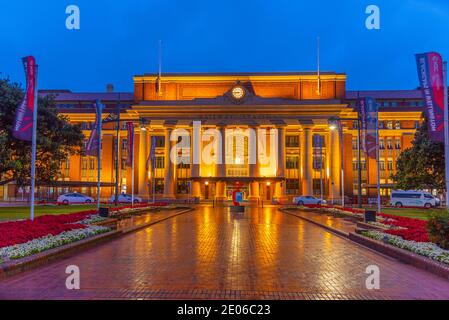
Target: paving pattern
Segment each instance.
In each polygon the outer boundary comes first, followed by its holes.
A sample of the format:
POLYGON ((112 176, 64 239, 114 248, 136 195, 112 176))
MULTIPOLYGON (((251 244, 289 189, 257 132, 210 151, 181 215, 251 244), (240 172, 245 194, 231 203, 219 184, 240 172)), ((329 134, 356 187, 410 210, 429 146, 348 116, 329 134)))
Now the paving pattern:
POLYGON ((449 281, 371 251, 301 219, 278 211, 276 207, 251 208, 243 215, 229 213, 226 208, 213 208, 209 206, 199 206, 195 211, 186 213, 73 256, 25 273, 0 281, 0 298, 7 299, 215 299, 449 299, 449 281), (81 290, 67 290, 65 286, 66 278, 65 270, 68 265, 75 265, 80 268, 81 290), (367 290, 365 284, 367 276, 365 271, 368 265, 377 265, 380 269, 380 290, 367 290))

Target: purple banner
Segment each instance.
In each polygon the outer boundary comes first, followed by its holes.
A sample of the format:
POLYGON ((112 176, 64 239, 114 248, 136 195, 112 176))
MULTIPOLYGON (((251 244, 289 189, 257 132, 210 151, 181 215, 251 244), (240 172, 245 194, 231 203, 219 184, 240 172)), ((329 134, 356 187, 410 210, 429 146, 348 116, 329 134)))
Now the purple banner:
POLYGON ((86 151, 86 155, 91 156, 98 156, 98 152, 100 140, 99 133, 99 129, 101 129, 102 123, 102 114, 103 106, 100 101, 96 101, 95 105, 96 111, 96 118, 95 125, 91 132, 90 136, 87 142, 86 143, 85 149, 86 151))
POLYGON ((127 161, 127 166, 132 166, 134 159, 133 159, 134 139, 134 123, 132 122, 126 122, 127 134, 127 154, 128 152, 127 161))
POLYGON ((24 66, 26 78, 26 90, 24 98, 18 107, 16 111, 15 121, 12 129, 12 133, 15 138, 21 140, 28 141, 32 141, 33 117, 33 113, 35 105, 36 93, 37 68, 35 58, 32 56, 29 56, 22 58, 22 60, 24 66))
POLYGON ((417 66, 419 79, 425 104, 426 113, 428 121, 428 129, 430 137, 433 141, 444 142, 444 98, 443 65, 440 54, 433 52, 416 55, 417 66))
POLYGON ((362 135, 361 140, 362 150, 366 153, 368 157, 375 158, 377 157, 377 145, 378 123, 378 107, 377 103, 374 98, 369 97, 365 97, 358 100, 361 124, 361 131, 362 135))

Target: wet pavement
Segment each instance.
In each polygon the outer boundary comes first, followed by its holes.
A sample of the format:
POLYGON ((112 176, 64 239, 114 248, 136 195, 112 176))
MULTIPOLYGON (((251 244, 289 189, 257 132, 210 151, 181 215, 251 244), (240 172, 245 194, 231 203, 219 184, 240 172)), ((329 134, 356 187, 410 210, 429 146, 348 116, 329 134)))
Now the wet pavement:
POLYGON ((449 281, 369 250, 313 224, 288 214, 278 211, 276 207, 248 208, 244 215, 232 214, 225 208, 214 208, 210 206, 198 206, 196 210, 169 219, 60 261, 54 262, 34 270, 0 281, 0 298, 7 299, 229 299, 416 299, 449 299, 449 281), (68 265, 77 265, 80 270, 80 290, 67 290, 65 284, 67 275, 65 271, 68 265), (365 283, 367 278, 366 267, 376 265, 380 270, 380 290, 367 290, 365 283))

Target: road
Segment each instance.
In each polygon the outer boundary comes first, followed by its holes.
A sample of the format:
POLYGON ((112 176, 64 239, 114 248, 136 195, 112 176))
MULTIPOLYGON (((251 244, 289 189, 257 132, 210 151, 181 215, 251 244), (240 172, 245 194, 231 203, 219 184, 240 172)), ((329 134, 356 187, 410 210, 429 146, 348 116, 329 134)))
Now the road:
POLYGON ((64 259, 7 279, 0 281, 0 298, 7 299, 336 299, 449 299, 449 281, 377 253, 293 216, 280 212, 274 207, 252 208, 242 216, 229 213, 225 208, 213 208, 209 206, 198 206, 196 210, 176 217, 64 259), (68 265, 79 266, 81 290, 67 290, 65 284, 67 275, 65 271, 68 265), (372 265, 378 266, 380 271, 380 289, 368 290, 365 284, 367 277, 366 268, 372 265))

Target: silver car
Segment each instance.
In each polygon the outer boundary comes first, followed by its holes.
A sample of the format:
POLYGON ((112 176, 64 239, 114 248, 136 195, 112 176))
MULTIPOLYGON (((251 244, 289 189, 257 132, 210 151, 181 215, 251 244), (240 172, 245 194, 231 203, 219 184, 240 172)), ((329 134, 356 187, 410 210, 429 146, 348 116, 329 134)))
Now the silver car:
POLYGON ((302 205, 313 205, 326 204, 326 201, 319 198, 317 198, 313 196, 301 196, 293 198, 293 203, 301 206, 302 205))
MULTIPOLYGON (((131 203, 132 201, 132 195, 128 194, 122 194, 118 195, 118 202, 121 203, 131 203)), ((142 199, 140 197, 134 196, 134 203, 141 203, 142 201, 142 199)), ((110 203, 114 203, 115 201, 115 196, 114 194, 110 197, 109 201, 110 203)))
POLYGON ((89 204, 95 202, 94 198, 90 197, 89 196, 74 192, 75 193, 69 193, 62 195, 59 196, 57 200, 58 203, 69 205, 67 204, 89 204))

